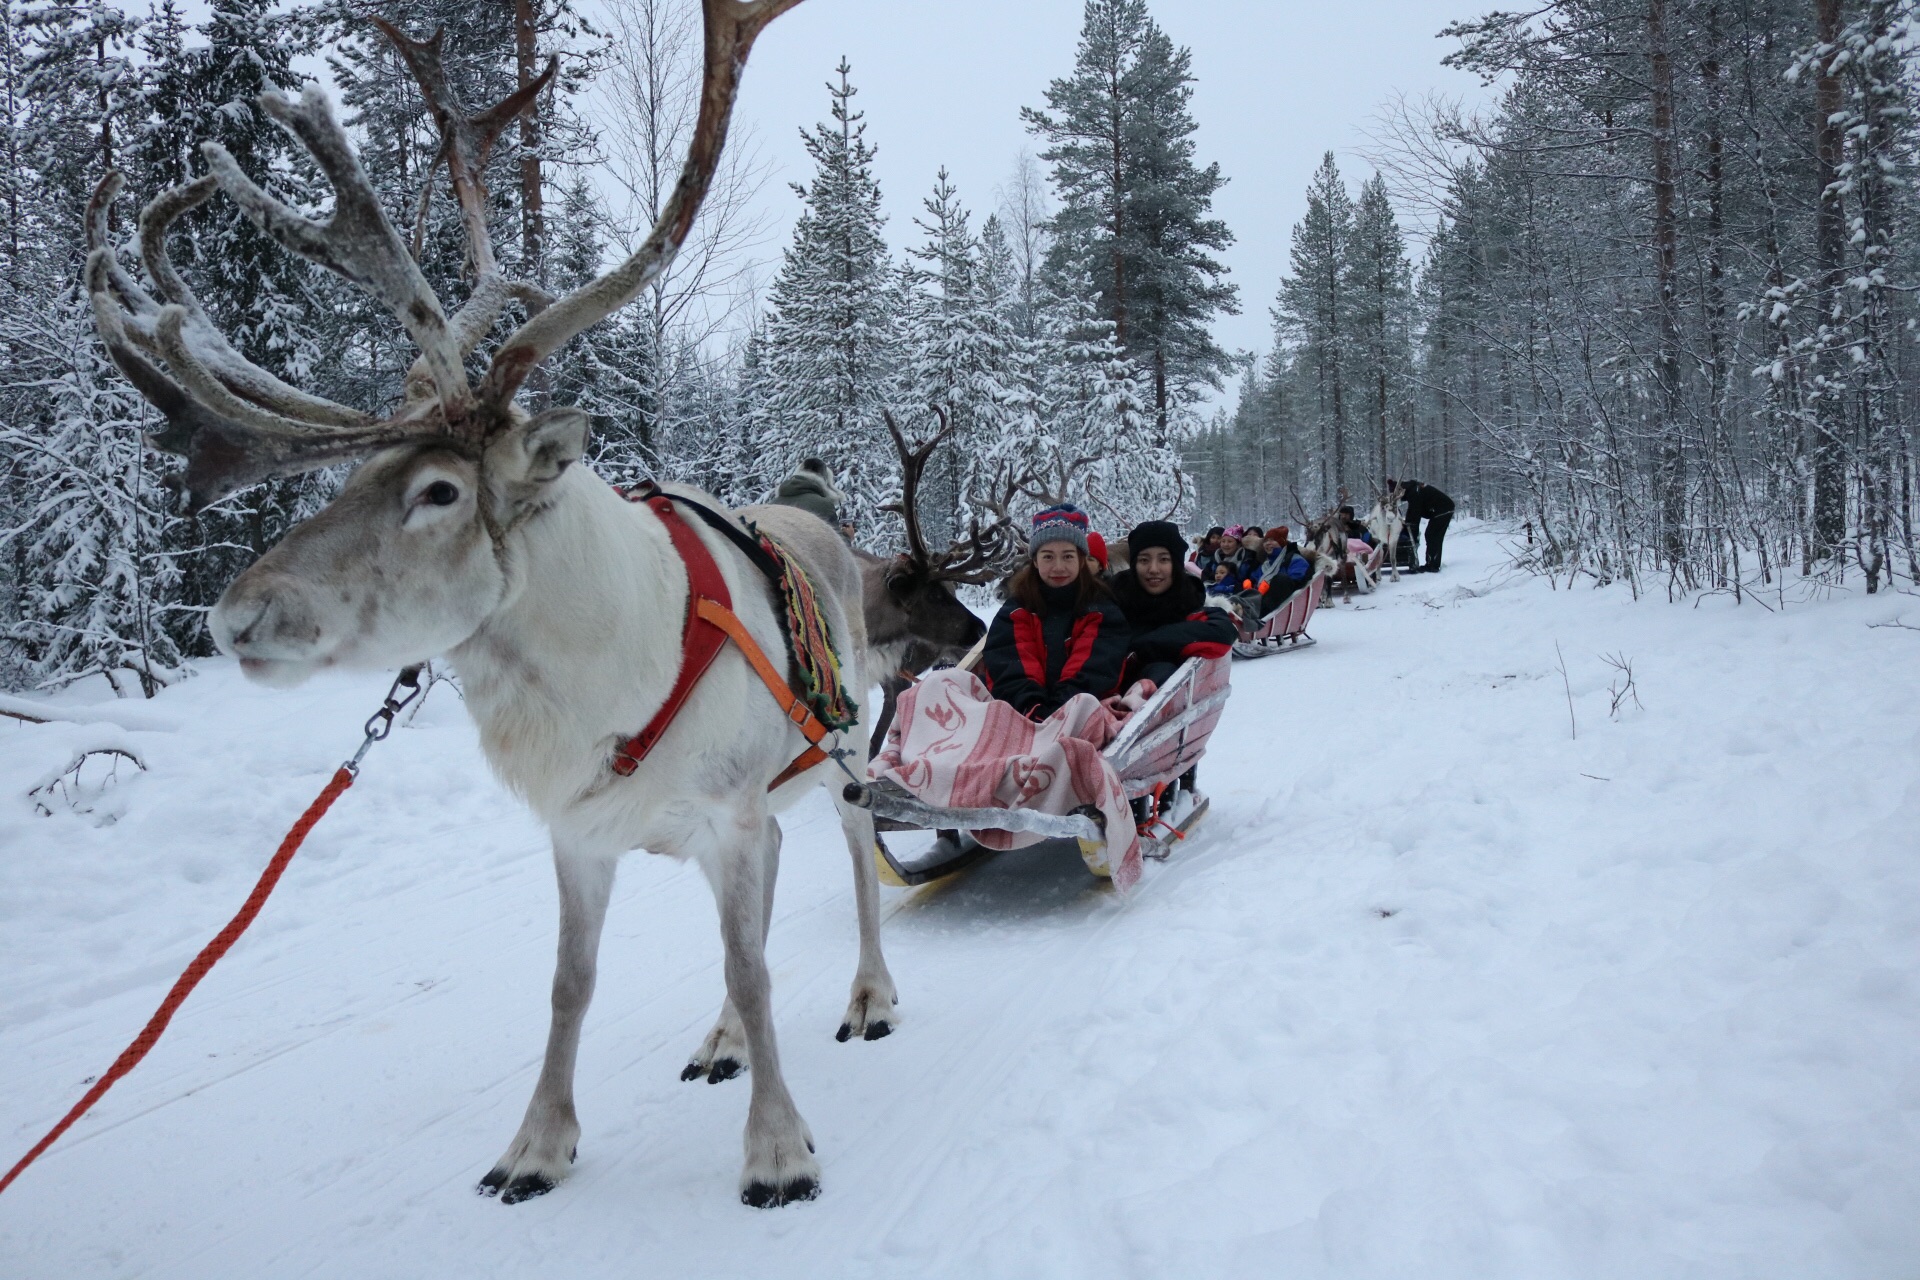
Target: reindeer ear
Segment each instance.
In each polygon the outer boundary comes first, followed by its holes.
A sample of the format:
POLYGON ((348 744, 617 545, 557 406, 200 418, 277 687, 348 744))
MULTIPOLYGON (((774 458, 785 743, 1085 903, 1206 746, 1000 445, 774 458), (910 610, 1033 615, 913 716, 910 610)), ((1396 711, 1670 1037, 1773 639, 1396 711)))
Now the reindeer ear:
POLYGON ((558 407, 546 410, 535 416, 521 435, 521 449, 525 464, 524 480, 531 483, 545 483, 557 478, 570 464, 580 460, 584 453, 591 421, 587 413, 575 407, 558 407))

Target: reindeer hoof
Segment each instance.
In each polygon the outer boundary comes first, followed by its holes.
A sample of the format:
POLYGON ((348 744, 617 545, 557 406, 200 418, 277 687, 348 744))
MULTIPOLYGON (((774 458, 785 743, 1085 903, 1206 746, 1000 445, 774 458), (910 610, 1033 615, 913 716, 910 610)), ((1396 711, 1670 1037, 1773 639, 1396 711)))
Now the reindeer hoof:
POLYGON ((510 1177, 506 1169, 497 1166, 485 1176, 476 1187, 477 1193, 490 1197, 497 1196, 503 1204, 515 1204, 550 1192, 558 1184, 543 1174, 528 1173, 510 1177))
POLYGON ((513 1178, 500 1193, 500 1199, 503 1204, 511 1205, 543 1195, 552 1190, 556 1184, 544 1175, 529 1173, 513 1178))
POLYGON ((882 1038, 891 1033, 897 1020, 897 999, 889 983, 884 989, 861 985, 857 987, 835 1036, 836 1040, 844 1043, 855 1036, 870 1041, 882 1038))
POLYGON ((802 1176, 779 1186, 760 1181, 751 1182, 741 1193, 742 1203, 755 1208, 772 1208, 791 1203, 816 1199, 820 1193, 818 1180, 810 1176, 802 1176))
POLYGON ((736 1059, 729 1057, 721 1057, 714 1060, 710 1066, 704 1066, 697 1061, 689 1063, 683 1070, 680 1077, 683 1082, 689 1082, 703 1078, 710 1084, 716 1084, 734 1078, 742 1073, 744 1065, 736 1059))

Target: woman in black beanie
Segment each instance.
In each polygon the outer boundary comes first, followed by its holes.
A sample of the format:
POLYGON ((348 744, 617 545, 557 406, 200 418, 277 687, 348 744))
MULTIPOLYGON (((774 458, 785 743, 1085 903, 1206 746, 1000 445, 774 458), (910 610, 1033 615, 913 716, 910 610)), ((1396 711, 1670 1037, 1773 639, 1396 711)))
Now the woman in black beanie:
POLYGON ((1229 612, 1207 604, 1203 584, 1184 568, 1186 545, 1176 524, 1167 521, 1149 521, 1136 526, 1127 536, 1129 567, 1114 575, 1110 590, 1132 629, 1123 688, 1142 678, 1163 684, 1186 658, 1226 656, 1239 631, 1229 612))

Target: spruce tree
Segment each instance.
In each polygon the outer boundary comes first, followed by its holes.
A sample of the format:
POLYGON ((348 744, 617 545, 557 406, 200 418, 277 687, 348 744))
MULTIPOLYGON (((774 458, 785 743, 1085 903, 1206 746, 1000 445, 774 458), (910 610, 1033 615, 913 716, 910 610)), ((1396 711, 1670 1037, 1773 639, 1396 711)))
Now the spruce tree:
POLYGON ((1390 437, 1402 434, 1397 427, 1411 372, 1411 267, 1384 180, 1377 175, 1364 183, 1355 209, 1350 243, 1347 251, 1348 295, 1351 305, 1352 373, 1359 401, 1369 425, 1375 451, 1372 480, 1376 484, 1398 471, 1390 457, 1390 437))
POLYGON ((1293 227, 1290 259, 1291 275, 1282 282, 1273 312, 1277 344, 1293 347, 1293 360, 1313 401, 1314 464, 1322 506, 1329 505, 1347 484, 1349 350, 1351 346, 1350 252, 1355 222, 1352 202, 1332 154, 1327 152, 1308 187, 1306 215, 1293 227))
POLYGON ((10 312, 0 320, 0 335, 11 353, 3 392, 10 408, 30 408, 0 426, 0 445, 19 467, 32 495, 5 534, 17 575, 4 638, 32 684, 45 688, 100 674, 118 694, 140 691, 148 697, 183 673, 182 651, 170 632, 180 575, 162 543, 175 518, 167 514, 171 495, 161 488, 145 456, 142 433, 153 426, 147 406, 107 361, 95 337, 90 305, 78 285, 70 285, 52 308, 10 312))
POLYGON ((1008 247, 995 219, 988 220, 995 259, 989 268, 982 243, 970 231, 968 215, 943 168, 916 224, 925 233, 924 242, 908 249, 909 261, 903 271, 907 297, 901 337, 906 377, 899 399, 911 414, 938 405, 952 431, 930 460, 918 505, 926 535, 937 543, 949 542, 964 532, 970 495, 979 494, 983 478, 1018 445, 1006 438, 1023 402, 1006 282, 1008 247))
POLYGON ((1226 268, 1212 255, 1233 242, 1225 223, 1210 216, 1212 196, 1224 182, 1218 164, 1196 165, 1190 104, 1192 79, 1190 51, 1176 47, 1148 15, 1144 0, 1087 0, 1073 72, 1047 88, 1048 110, 1022 109, 1030 131, 1044 139, 1060 208, 1053 220, 1050 267, 1060 279, 1090 279, 1123 349, 1151 374, 1155 422, 1164 440, 1171 414, 1207 388, 1217 389, 1235 362, 1211 337, 1206 327, 1217 314, 1237 312, 1237 288, 1225 282, 1226 268))
POLYGON ((810 455, 829 462, 850 500, 849 515, 863 526, 881 517, 880 507, 893 498, 893 456, 880 413, 891 401, 896 370, 895 318, 900 296, 882 232, 881 193, 873 173, 874 147, 866 140, 863 114, 853 108, 849 65, 843 58, 830 85, 830 118, 802 136, 816 169, 811 183, 793 188, 804 204, 770 293, 768 364, 771 377, 770 430, 763 442, 769 481, 810 455))

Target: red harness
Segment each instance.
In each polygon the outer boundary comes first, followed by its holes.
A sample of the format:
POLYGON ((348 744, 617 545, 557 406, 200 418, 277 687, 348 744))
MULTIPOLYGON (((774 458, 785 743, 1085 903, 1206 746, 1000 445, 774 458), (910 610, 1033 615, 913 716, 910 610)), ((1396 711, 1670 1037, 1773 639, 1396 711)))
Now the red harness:
POLYGON ((649 485, 623 495, 630 501, 643 502, 665 525, 674 549, 686 567, 689 582, 688 611, 683 627, 682 656, 679 674, 664 703, 640 733, 619 745, 610 767, 620 776, 631 776, 673 722, 698 683, 730 638, 735 642, 784 711, 787 718, 811 743, 768 786, 769 792, 829 757, 819 744, 830 732, 776 669, 730 607, 730 594, 718 566, 700 538, 679 514, 670 498, 649 485))

